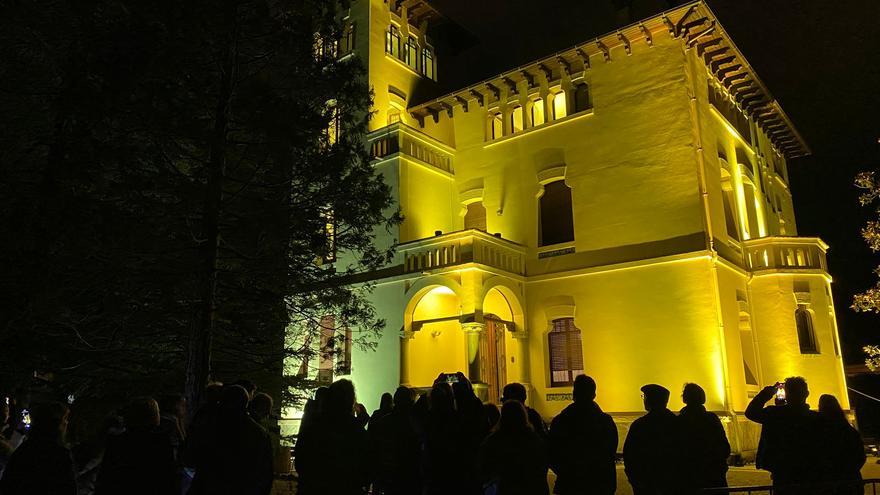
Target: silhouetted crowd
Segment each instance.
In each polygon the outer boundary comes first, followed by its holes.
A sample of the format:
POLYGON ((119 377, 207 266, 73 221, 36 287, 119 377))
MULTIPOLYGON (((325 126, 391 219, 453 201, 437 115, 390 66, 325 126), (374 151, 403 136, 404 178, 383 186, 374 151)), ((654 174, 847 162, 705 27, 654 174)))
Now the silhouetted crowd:
MULTIPOLYGON (((370 417, 356 399, 353 383, 343 379, 319 390, 306 406, 294 455, 300 495, 359 495, 369 492, 376 495, 536 495, 549 494, 548 469, 556 474, 554 494, 615 494, 618 427, 596 402, 596 382, 583 374, 574 379, 573 401, 546 427, 539 413, 526 406, 526 388, 515 382, 504 387, 501 407, 481 403, 464 374, 441 374, 428 392, 416 398, 413 390, 402 386, 393 395, 383 394, 380 407, 370 417)), ((757 456, 757 466, 770 471, 778 494, 862 494, 860 470, 865 461, 863 442, 832 395, 821 396, 819 412, 808 409, 806 381, 798 376, 760 391, 750 403, 745 416, 763 426, 757 456), (772 398, 777 404, 765 407, 772 398)), ((725 487, 731 449, 721 419, 705 409, 706 394, 698 384, 686 383, 681 394, 685 406, 677 415, 668 409, 670 390, 652 383, 641 388, 646 414, 631 422, 623 448, 624 469, 635 495, 698 494, 704 489, 725 487)))
MULTIPOLYGON (((69 408, 61 402, 39 402, 31 405, 24 428, 5 428, 0 434, 0 494, 5 495, 228 495, 268 495, 273 484, 279 434, 270 417, 273 406, 273 399, 265 393, 256 393, 256 387, 248 380, 231 385, 214 384, 207 386, 204 403, 193 413, 187 429, 187 401, 180 395, 161 396, 158 401, 149 397, 133 398, 121 411, 121 417, 109 416, 101 438, 75 446, 72 451, 65 446, 64 439, 68 424, 69 408)), ((1 425, 9 424, 9 405, 4 403, 0 409, 1 425)))
MULTIPOLYGON (((463 373, 439 375, 430 390, 417 397, 414 390, 403 386, 381 397, 380 407, 371 414, 357 401, 353 383, 344 379, 319 389, 306 404, 294 452, 299 495, 549 495, 548 470, 555 472, 554 494, 615 494, 618 427, 596 402, 596 382, 589 376, 579 375, 573 383, 573 400, 547 427, 539 414, 527 406, 526 388, 517 382, 505 385, 500 407, 482 402, 463 373)), ((147 495, 269 495, 278 461, 278 432, 271 421, 272 399, 247 381, 232 385, 211 385, 186 428, 187 402, 179 396, 133 399, 122 412, 122 421, 108 420, 106 434, 91 456, 70 451, 63 443, 69 411, 62 403, 32 404, 29 428, 23 436, 7 429, 0 431, 0 495, 142 494, 147 495)), ((776 494, 862 494, 860 470, 866 459, 861 437, 849 423, 835 396, 820 396, 818 411, 809 410, 807 382, 794 376, 758 392, 746 409, 746 418, 762 425, 756 465, 771 472, 776 494)), ((730 448, 721 419, 705 409, 706 394, 698 384, 687 383, 681 392, 685 407, 676 414, 668 409, 670 390, 652 383, 641 388, 646 414, 630 423, 623 447, 624 471, 636 495, 696 494, 707 488, 725 488, 730 448)), ((9 408, 0 404, 0 424, 8 425, 9 408)))

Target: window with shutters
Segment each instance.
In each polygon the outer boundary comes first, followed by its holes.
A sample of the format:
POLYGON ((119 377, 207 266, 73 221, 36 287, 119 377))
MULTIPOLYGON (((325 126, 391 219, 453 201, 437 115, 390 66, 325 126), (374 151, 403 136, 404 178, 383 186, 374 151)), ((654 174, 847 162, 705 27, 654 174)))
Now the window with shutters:
POLYGON ((584 373, 583 354, 581 332, 574 324, 574 318, 561 318, 552 321, 553 327, 548 335, 549 342, 550 382, 551 387, 568 386, 572 385, 577 376, 584 373))
POLYGON ((486 231, 487 227, 486 218, 486 210, 481 201, 477 201, 467 205, 467 211, 464 220, 464 229, 476 229, 486 231))
POLYGON ((799 305, 795 312, 795 319, 799 344, 801 354, 820 354, 818 344, 814 328, 812 314, 805 305, 799 305))
POLYGON ((573 241, 574 237, 572 203, 571 189, 565 183, 563 179, 545 184, 543 194, 539 201, 539 213, 540 217, 539 228, 539 246, 545 246, 573 241))

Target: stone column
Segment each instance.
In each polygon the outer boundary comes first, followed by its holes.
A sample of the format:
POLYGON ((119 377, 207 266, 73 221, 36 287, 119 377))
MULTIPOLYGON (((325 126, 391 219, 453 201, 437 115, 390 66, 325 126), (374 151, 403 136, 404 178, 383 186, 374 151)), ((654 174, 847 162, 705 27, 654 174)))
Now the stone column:
POLYGON ((482 382, 481 371, 480 339, 485 329, 485 323, 472 322, 461 324, 466 337, 467 347, 468 375, 468 379, 473 383, 478 383, 482 382))
POLYGON ((410 386, 409 365, 411 343, 414 338, 414 332, 410 331, 404 331, 401 333, 400 348, 400 360, 399 364, 400 370, 400 385, 410 386))

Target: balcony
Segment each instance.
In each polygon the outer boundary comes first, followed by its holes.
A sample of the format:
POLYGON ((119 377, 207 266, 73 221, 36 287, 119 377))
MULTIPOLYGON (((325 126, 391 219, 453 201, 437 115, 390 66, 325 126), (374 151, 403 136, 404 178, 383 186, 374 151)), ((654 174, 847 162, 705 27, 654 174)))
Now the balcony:
POLYGON ((404 273, 410 273, 456 266, 471 263, 481 264, 493 268, 519 275, 525 275, 526 247, 519 244, 489 234, 480 230, 470 229, 403 243, 397 248, 404 255, 404 273))
POLYGON ((437 140, 401 122, 397 122, 368 134, 367 138, 369 145, 371 160, 384 160, 401 155, 449 175, 454 174, 453 159, 453 149, 437 140))
POLYGON ((826 251, 828 247, 821 239, 813 237, 767 237, 743 242, 747 267, 751 272, 774 271, 790 272, 803 271, 814 271, 827 273, 826 251))

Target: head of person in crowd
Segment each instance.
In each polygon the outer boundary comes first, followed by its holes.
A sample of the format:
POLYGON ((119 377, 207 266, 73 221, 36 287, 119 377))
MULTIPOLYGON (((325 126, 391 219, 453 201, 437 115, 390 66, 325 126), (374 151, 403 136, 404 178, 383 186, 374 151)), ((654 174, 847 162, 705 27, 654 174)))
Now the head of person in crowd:
POLYGON ((527 391, 524 385, 514 382, 504 386, 501 399, 503 403, 512 400, 525 404, 527 397, 527 391))
POLYGON ((250 402, 249 407, 249 411, 252 418, 256 421, 262 421, 270 416, 271 414, 274 403, 272 397, 265 393, 257 393, 250 402))
POLYGON ((499 428, 500 431, 513 433, 527 431, 531 429, 525 407, 521 402, 513 400, 509 400, 502 405, 500 413, 499 428))
POLYGON ((67 406, 59 402, 38 402, 32 404, 29 410, 31 424, 29 432, 29 436, 46 438, 61 439, 66 432, 68 423, 69 414, 69 410, 67 406))
POLYGON ((573 401, 576 403, 586 403, 595 400, 596 396, 596 383, 592 377, 583 374, 576 376, 573 387, 573 401))
POLYGON ((396 390, 393 397, 393 406, 395 410, 407 411, 411 410, 414 404, 414 395, 413 390, 405 386, 399 386, 396 390))
POLYGON ((168 415, 176 417, 180 420, 184 420, 186 418, 187 410, 187 402, 185 397, 179 394, 166 394, 159 397, 159 405, 160 413, 164 415, 168 415))
POLYGON ((686 383, 683 388, 682 397, 683 402, 688 406, 701 406, 705 404, 706 400, 706 395, 704 389, 696 383, 686 383))
POLYGON ((159 425, 160 421, 160 413, 158 404, 152 397, 138 397, 133 399, 127 404, 123 410, 123 419, 127 430, 141 430, 153 428, 159 425))
POLYGON ((838 400, 835 396, 828 394, 824 394, 820 396, 818 404, 818 412, 824 417, 830 420, 848 422, 844 411, 838 400))
POLYGON ((389 412, 393 409, 394 403, 394 399, 391 393, 386 392, 382 394, 380 401, 379 411, 385 412, 389 412))
POLYGON ((215 405, 219 404, 222 398, 224 387, 223 383, 217 382, 213 382, 208 384, 204 391, 203 396, 203 405, 215 405))
POLYGON ((334 417, 349 417, 353 416, 356 399, 356 395, 354 385, 350 380, 344 379, 340 379, 330 385, 327 392, 327 396, 323 403, 322 413, 334 417))
POLYGON ((670 391, 666 388, 656 384, 647 384, 641 388, 644 404, 646 411, 651 412, 665 409, 668 403, 670 391))
POLYGON ((498 407, 493 403, 484 403, 483 407, 487 420, 490 429, 495 428, 498 424, 500 420, 500 412, 498 407))
POLYGON ((245 379, 240 379, 233 383, 233 385, 238 385, 245 389, 248 395, 249 401, 253 398, 256 392, 257 388, 256 384, 249 380, 245 379))
POLYGON ((430 409, 433 414, 442 414, 454 412, 455 408, 455 404, 453 396, 453 392, 449 384, 444 382, 436 382, 432 387, 429 395, 430 409))
POLYGON ((786 378, 784 383, 785 397, 787 403, 791 405, 805 405, 809 394, 807 383, 803 377, 796 376, 786 378))
POLYGON ((249 401, 248 393, 244 388, 238 385, 225 386, 222 392, 219 404, 221 414, 228 417, 247 415, 247 408, 249 401))

